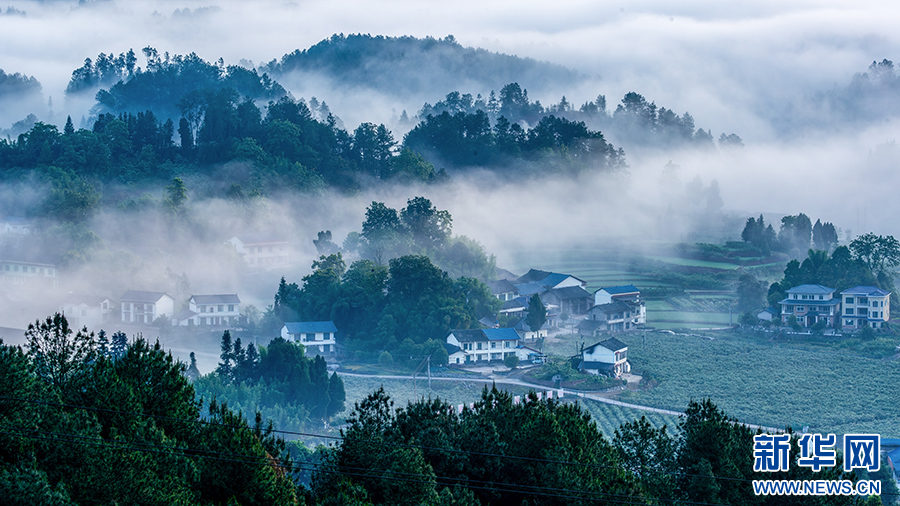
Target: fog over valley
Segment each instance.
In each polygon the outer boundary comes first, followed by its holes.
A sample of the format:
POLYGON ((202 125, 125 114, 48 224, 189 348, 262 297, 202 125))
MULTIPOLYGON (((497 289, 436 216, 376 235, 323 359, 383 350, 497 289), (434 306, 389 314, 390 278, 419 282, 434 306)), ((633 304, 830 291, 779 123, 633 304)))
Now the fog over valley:
POLYGON ((742 4, 693 0, 433 2, 335 0, 0 0, 0 502, 16 505, 164 504, 218 506, 662 504, 779 505, 778 484, 839 485, 843 495, 821 496, 817 505, 899 506, 900 262, 900 38, 898 8, 881 1, 766 0, 742 4))

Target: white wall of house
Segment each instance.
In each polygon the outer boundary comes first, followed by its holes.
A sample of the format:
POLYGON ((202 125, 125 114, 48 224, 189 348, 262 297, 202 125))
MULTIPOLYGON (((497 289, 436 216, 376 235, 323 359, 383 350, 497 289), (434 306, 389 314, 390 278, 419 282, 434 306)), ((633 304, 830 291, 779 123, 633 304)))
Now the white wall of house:
POLYGON ((305 346, 308 354, 316 354, 316 352, 323 354, 336 353, 336 344, 335 333, 331 332, 298 333, 292 334, 288 332, 287 326, 283 326, 281 333, 281 337, 286 340, 297 342, 305 346))

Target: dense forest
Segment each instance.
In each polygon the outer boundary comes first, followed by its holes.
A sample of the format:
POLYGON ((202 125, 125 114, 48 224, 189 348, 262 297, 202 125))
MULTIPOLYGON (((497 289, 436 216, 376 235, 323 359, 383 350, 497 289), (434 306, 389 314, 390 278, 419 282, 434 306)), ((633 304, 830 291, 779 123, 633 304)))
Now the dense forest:
MULTIPOLYGON (((104 347, 105 338, 70 329, 64 317, 58 314, 29 326, 26 349, 0 344, 0 426, 0 497, 10 506, 41 504, 57 506, 115 504, 151 505, 424 504, 467 505, 492 504, 565 505, 632 502, 644 504, 670 500, 714 504, 784 504, 779 496, 754 496, 751 479, 881 479, 887 505, 895 492, 886 463, 873 475, 843 472, 840 465, 816 473, 795 463, 800 450, 794 435, 788 472, 754 473, 753 431, 731 419, 708 400, 691 402, 677 428, 654 428, 644 419, 625 424, 607 439, 584 409, 574 402, 539 398, 533 392, 522 402, 506 392, 485 388, 479 400, 461 411, 439 399, 424 399, 396 409, 382 388, 355 405, 336 443, 305 452, 284 442, 283 433, 256 417, 253 423, 215 399, 199 399, 187 377, 189 370, 155 345, 138 338, 122 347, 119 337, 104 347)), ((232 342, 217 374, 236 380, 235 346, 232 342)), ((863 497, 820 497, 821 504, 864 504, 863 497)))

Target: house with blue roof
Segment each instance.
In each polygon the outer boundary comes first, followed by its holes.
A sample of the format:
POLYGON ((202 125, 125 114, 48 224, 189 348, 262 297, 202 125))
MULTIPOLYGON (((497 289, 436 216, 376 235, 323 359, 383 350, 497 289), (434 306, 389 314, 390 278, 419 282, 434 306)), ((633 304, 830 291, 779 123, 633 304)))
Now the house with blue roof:
POLYGON ((816 284, 804 284, 789 289, 786 293, 786 298, 779 302, 781 309, 781 322, 786 325, 793 315, 802 327, 811 327, 822 321, 828 327, 835 327, 841 314, 841 299, 833 297, 836 289, 816 284))
POLYGON ((451 360, 451 364, 471 364, 479 362, 485 363, 493 361, 501 361, 508 356, 517 354, 516 349, 520 343, 520 337, 516 330, 511 328, 493 328, 489 329, 462 329, 452 330, 446 338, 446 342, 461 349, 464 355, 455 355, 455 362, 451 360))
POLYGON ((890 292, 873 286, 857 286, 841 292, 842 308, 840 319, 842 329, 855 330, 868 326, 877 329, 882 327, 890 318, 890 292))
POLYGON ((317 321, 315 322, 286 322, 281 330, 281 337, 286 340, 296 342, 304 345, 308 356, 320 355, 324 357, 333 356, 338 353, 336 338, 338 330, 332 321, 317 321))

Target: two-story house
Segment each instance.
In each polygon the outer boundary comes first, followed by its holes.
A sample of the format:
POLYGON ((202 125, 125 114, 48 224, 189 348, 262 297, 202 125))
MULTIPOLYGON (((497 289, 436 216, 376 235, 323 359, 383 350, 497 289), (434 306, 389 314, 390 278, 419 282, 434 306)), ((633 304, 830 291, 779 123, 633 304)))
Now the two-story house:
POLYGON ((806 327, 811 327, 822 321, 828 327, 834 327, 841 313, 841 299, 833 297, 835 289, 816 284, 804 284, 789 289, 786 293, 787 297, 779 303, 781 307, 781 320, 782 324, 788 324, 791 316, 795 317, 799 325, 806 327))
POLYGON ((240 318, 240 306, 241 302, 237 294, 214 294, 210 295, 192 295, 189 301, 189 310, 195 314, 190 318, 194 325, 219 326, 226 326, 232 324, 238 323, 240 318))
POLYGON ((307 355, 312 356, 318 355, 327 356, 334 356, 338 351, 337 347, 336 336, 338 331, 335 325, 332 321, 319 321, 317 322, 286 322, 281 330, 281 338, 300 343, 305 346, 307 355))
POLYGON ((582 352, 582 360, 578 369, 591 374, 603 374, 617 377, 630 372, 630 365, 627 360, 627 345, 614 338, 610 338, 583 349, 582 352))
POLYGON ((588 319, 596 321, 605 322, 605 331, 612 333, 622 332, 635 329, 640 320, 640 309, 625 302, 612 302, 612 303, 597 305, 591 308, 588 314, 588 319))
POLYGON ((879 329, 890 319, 890 292, 873 286, 858 286, 841 292, 842 306, 841 316, 842 328, 853 330, 868 326, 879 329))
POLYGON ((174 314, 174 299, 164 292, 153 292, 129 290, 120 297, 121 318, 122 323, 148 324, 152 323, 159 317, 174 314))
POLYGON ((633 285, 620 285, 622 286, 605 287, 598 290, 593 294, 594 299, 593 302, 594 306, 620 302, 627 304, 631 307, 632 323, 638 325, 646 323, 646 307, 639 289, 633 285))
POLYGON ((109 320, 112 307, 109 297, 78 294, 68 294, 60 307, 60 311, 66 316, 71 328, 80 329, 83 327, 94 330, 99 329, 103 324, 109 320))
POLYGON ((240 238, 236 236, 226 242, 232 245, 235 249, 251 267, 257 267, 263 269, 270 269, 288 266, 290 262, 290 248, 289 241, 276 237, 257 235, 249 235, 240 238))
POLYGON ((516 349, 519 345, 520 337, 514 328, 493 328, 486 329, 452 330, 446 339, 447 343, 457 347, 462 351, 464 355, 455 357, 461 363, 468 363, 498 361, 502 360, 507 356, 517 354, 516 349))

